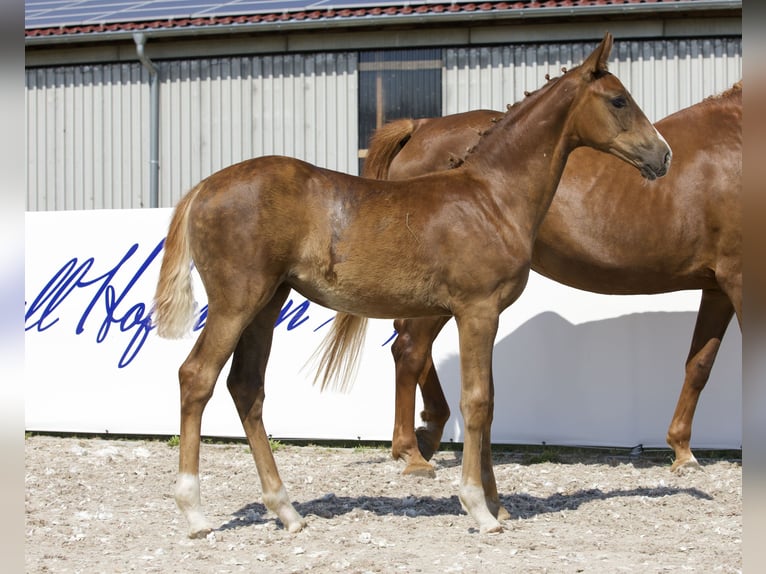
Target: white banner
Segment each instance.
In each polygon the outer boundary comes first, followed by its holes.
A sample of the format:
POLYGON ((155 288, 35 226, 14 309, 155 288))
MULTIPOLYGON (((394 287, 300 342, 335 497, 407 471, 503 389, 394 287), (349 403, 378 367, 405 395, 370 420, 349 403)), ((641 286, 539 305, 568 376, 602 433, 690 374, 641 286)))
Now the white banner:
MULTIPOLYGON (((26 213, 25 359, 26 429, 36 431, 177 435, 179 428, 179 397, 177 371, 197 336, 178 341, 162 340, 149 327, 149 313, 171 209, 26 213)), ((564 287, 533 273, 522 297, 502 315, 495 349, 494 372, 497 393, 492 442, 499 443, 665 447, 665 435, 683 380, 684 368, 699 301, 699 291, 649 296, 601 296, 564 287)), ((292 292, 277 324, 267 373, 264 421, 267 432, 277 439, 391 440, 394 411, 394 369, 389 347, 394 335, 392 321, 371 320, 357 380, 349 393, 321 392, 312 385, 314 371, 304 366, 326 331, 334 313, 292 292)), ((694 419, 693 448, 741 448, 741 336, 735 320, 730 326, 694 419)), ((462 420, 459 414, 459 367, 455 324, 451 321, 434 344, 434 359, 453 414, 443 440, 462 441, 462 420)), ((203 418, 203 435, 240 438, 244 434, 225 384, 226 366, 203 418)), ((202 311, 206 301, 200 283, 194 290, 202 311)))

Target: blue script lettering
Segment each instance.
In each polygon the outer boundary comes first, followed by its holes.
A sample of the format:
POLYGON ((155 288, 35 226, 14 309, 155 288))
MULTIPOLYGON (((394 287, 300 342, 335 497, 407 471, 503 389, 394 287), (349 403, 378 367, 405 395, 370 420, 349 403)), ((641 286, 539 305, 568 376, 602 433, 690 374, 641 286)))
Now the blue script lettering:
POLYGON ((143 346, 152 328, 151 315, 145 303, 141 302, 132 305, 123 312, 119 307, 126 305, 125 300, 131 290, 161 251, 164 243, 164 238, 156 246, 135 272, 122 289, 118 290, 113 283, 117 275, 132 258, 139 248, 138 244, 133 244, 115 266, 103 273, 94 276, 92 271, 96 263, 95 258, 91 257, 81 262, 76 258, 70 259, 59 269, 27 307, 25 314, 25 330, 46 331, 58 322, 57 310, 76 289, 83 289, 94 286, 98 288, 79 319, 75 331, 78 335, 83 333, 90 318, 98 315, 97 309, 103 310, 104 314, 97 331, 96 342, 101 343, 106 340, 112 326, 116 324, 121 332, 132 332, 132 336, 118 363, 118 368, 123 368, 133 361, 143 346))
POLYGON ((305 323, 309 318, 307 311, 310 306, 310 302, 306 299, 292 310, 293 300, 289 299, 283 307, 275 323, 275 327, 279 325, 286 320, 289 319, 286 329, 290 331, 305 323))
POLYGON ((208 305, 204 305, 200 311, 199 316, 192 326, 192 330, 195 332, 201 330, 205 325, 208 313, 208 305))
MULTIPOLYGON (((94 287, 95 293, 83 310, 75 326, 75 334, 82 335, 87 327, 97 321, 96 343, 103 343, 116 326, 120 333, 127 333, 131 336, 118 362, 119 369, 128 366, 138 355, 154 327, 152 323, 151 308, 145 302, 129 302, 127 299, 131 291, 162 251, 164 244, 163 238, 128 278, 123 287, 118 287, 117 276, 132 273, 127 269, 139 250, 139 243, 133 244, 114 266, 103 272, 96 271, 96 261, 94 257, 84 259, 72 258, 59 268, 26 307, 25 316, 25 331, 46 332, 59 322, 63 306, 75 291, 94 287)), ((275 328, 286 321, 286 330, 291 331, 306 324, 310 319, 309 310, 312 304, 308 299, 297 304, 290 298, 283 307, 275 323, 275 328)), ((209 307, 205 305, 199 310, 193 326, 193 331, 198 331, 205 327, 209 307)), ((314 328, 314 332, 321 330, 333 320, 333 315, 314 328)), ((382 346, 388 346, 396 332, 382 346)))

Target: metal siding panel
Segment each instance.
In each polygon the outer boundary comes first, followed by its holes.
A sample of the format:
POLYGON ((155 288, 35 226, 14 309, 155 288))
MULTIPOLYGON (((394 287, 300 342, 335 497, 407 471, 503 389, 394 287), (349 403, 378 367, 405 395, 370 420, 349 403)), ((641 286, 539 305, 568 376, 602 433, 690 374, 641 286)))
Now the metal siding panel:
POLYGON ((40 186, 38 178, 40 174, 38 145, 41 139, 38 135, 38 119, 40 115, 38 104, 40 91, 38 87, 36 70, 25 70, 26 89, 25 100, 26 114, 25 118, 26 170, 26 202, 27 210, 38 210, 38 190, 40 186))
POLYGON ((53 110, 53 122, 51 126, 53 130, 53 136, 49 141, 53 144, 53 149, 48 149, 49 155, 53 158, 54 170, 49 176, 48 189, 54 191, 54 209, 68 209, 65 201, 67 188, 65 159, 64 154, 67 149, 66 134, 66 127, 64 123, 66 101, 64 87, 64 71, 60 69, 54 71, 54 86, 53 99, 51 103, 53 110))
POLYGON ((252 80, 253 84, 253 98, 252 102, 253 122, 251 128, 254 144, 250 155, 257 156, 263 155, 265 147, 264 144, 264 125, 265 93, 264 86, 265 82, 264 75, 264 63, 263 58, 254 57, 253 60, 252 80))
MULTIPOLYGON (((123 64, 121 67, 122 80, 118 88, 119 92, 120 106, 117 111, 117 120, 120 126, 120 133, 118 151, 119 157, 130 157, 133 142, 131 136, 131 128, 133 120, 132 115, 132 109, 131 92, 129 84, 130 78, 130 68, 128 64, 123 64)), ((122 162, 118 162, 117 187, 118 194, 115 197, 115 207, 120 208, 127 207, 126 203, 124 199, 126 191, 130 189, 131 183, 131 166, 122 162)))
POLYGON ((326 79, 324 75, 324 62, 319 58, 311 58, 311 64, 312 73, 308 76, 311 86, 312 102, 308 105, 313 115, 309 120, 314 122, 310 129, 311 137, 313 140, 311 147, 311 152, 306 156, 314 163, 321 164, 326 164, 325 156, 326 151, 324 137, 327 119, 325 111, 326 101, 325 97, 326 87, 326 79))
POLYGON ((82 113, 83 127, 81 134, 82 144, 82 155, 80 155, 82 184, 82 203, 92 208, 96 206, 93 170, 95 166, 94 140, 95 134, 94 126, 95 116, 97 112, 93 95, 94 88, 92 67, 88 66, 83 69, 82 113))
POLYGON ((339 61, 338 68, 342 75, 339 80, 343 87, 338 108, 338 121, 343 130, 343 137, 340 141, 339 154, 337 169, 354 175, 358 175, 358 160, 357 153, 360 146, 358 140, 357 88, 358 82, 356 72, 356 57, 349 54, 338 54, 339 61))
POLYGON ((324 131, 323 144, 325 154, 321 165, 328 167, 337 165, 338 158, 337 149, 337 112, 336 105, 338 100, 337 95, 337 86, 335 81, 334 66, 334 58, 329 54, 325 54, 320 57, 323 64, 323 73, 322 73, 324 97, 323 117, 324 121, 324 131))
MULTIPOLYGON (((610 62, 610 70, 620 78, 653 122, 725 89, 741 78, 741 38, 693 38, 637 41, 616 41, 610 62)), ((545 74, 560 75, 562 67, 571 68, 583 61, 597 43, 592 41, 560 44, 524 44, 483 48, 449 48, 444 51, 443 111, 445 115, 483 107, 501 110, 507 104, 523 99, 525 91, 533 91, 544 83, 545 74)))
MULTIPOLYGON (((308 151, 306 132, 307 118, 311 117, 310 112, 307 107, 308 95, 308 80, 309 76, 306 66, 306 61, 309 56, 297 55, 292 58, 293 66, 293 102, 292 106, 293 114, 293 124, 291 134, 291 139, 293 143, 293 147, 296 157, 304 158, 308 157, 308 151)), ((356 101, 354 105, 356 110, 356 101)))
POLYGON ((83 159, 86 163, 85 180, 84 186, 88 192, 87 200, 93 208, 103 208, 104 191, 100 175, 101 167, 104 161, 102 136, 103 132, 102 120, 103 110, 103 98, 99 96, 102 84, 101 79, 101 66, 90 66, 86 69, 87 81, 87 87, 85 93, 85 110, 90 110, 86 115, 87 122, 86 147, 83 159))
POLYGON ((182 62, 164 62, 160 63, 162 82, 162 104, 161 206, 173 205, 187 190, 201 179, 226 166, 251 157, 272 154, 294 156, 319 165, 356 172, 356 56, 351 54, 285 55, 238 57, 182 62))
POLYGON ((74 94, 72 89, 73 79, 73 68, 62 69, 62 90, 63 94, 60 115, 57 119, 62 133, 60 152, 63 180, 63 204, 65 209, 74 209, 74 171, 72 154, 74 153, 74 137, 76 129, 73 124, 74 110, 74 94))
POLYGON ((115 113, 116 103, 113 96, 113 87, 117 70, 114 66, 105 66, 103 70, 104 74, 104 81, 101 92, 104 105, 102 120, 103 145, 104 161, 101 167, 101 179, 100 183, 105 209, 114 207, 114 199, 116 192, 113 183, 117 163, 115 152, 116 141, 115 124, 112 120, 115 113))
MULTIPOLYGON (((125 157, 120 146, 123 135, 122 129, 113 135, 112 126, 136 123, 144 114, 141 108, 136 111, 124 103, 122 97, 122 75, 110 73, 114 65, 60 67, 27 72, 27 88, 30 93, 28 111, 28 178, 30 182, 28 193, 27 210, 42 210, 88 209, 111 206, 110 194, 118 181, 110 180, 113 165, 133 165, 139 179, 146 172, 141 164, 144 146, 140 137, 135 152, 125 157)), ((139 77, 131 78, 136 91, 141 83, 139 77)), ((131 205, 130 201, 118 201, 118 206, 131 205)), ((133 65, 137 76, 141 69, 133 65)), ((139 122, 133 129, 142 129, 139 122)))
MULTIPOLYGON (((200 179, 225 166, 250 157, 274 153, 294 156, 327 167, 357 173, 357 53, 331 53, 241 57, 160 62, 160 206, 171 206, 200 179)), ((134 207, 148 206, 149 75, 139 62, 27 70, 27 210, 49 210, 134 207)), ((727 88, 742 77, 742 38, 694 38, 638 41, 616 41, 610 64, 653 121, 727 88)), ((578 42, 444 49, 442 102, 444 115, 481 107, 501 109, 542 85, 545 74, 558 75, 562 66, 571 67, 583 60, 596 42, 578 42)))
POLYGON ((209 158, 209 143, 210 124, 209 93, 210 87, 208 82, 204 81, 209 72, 209 62, 205 60, 194 60, 187 63, 182 69, 185 73, 186 86, 189 91, 188 98, 181 102, 182 106, 181 127, 184 132, 184 141, 181 150, 181 161, 184 166, 183 179, 183 189, 191 188, 197 182, 214 171, 209 158))
MULTIPOLYGON (((71 136, 71 148, 72 152, 70 165, 71 169, 71 201, 73 209, 84 209, 82 181, 82 165, 78 158, 83 158, 83 133, 84 125, 83 102, 83 89, 72 89, 69 112, 72 116, 72 129, 67 131, 71 136)), ((73 86, 83 86, 82 67, 71 68, 73 86)))

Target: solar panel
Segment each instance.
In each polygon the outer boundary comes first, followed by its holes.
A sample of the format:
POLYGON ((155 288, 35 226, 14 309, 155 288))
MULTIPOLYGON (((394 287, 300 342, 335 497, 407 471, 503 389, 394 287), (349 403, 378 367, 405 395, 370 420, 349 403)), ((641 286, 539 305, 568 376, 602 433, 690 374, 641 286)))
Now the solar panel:
MULTIPOLYGON (((348 8, 379 7, 408 4, 407 0, 375 2, 364 0, 232 0, 228 1, 202 0, 168 0, 146 1, 124 0, 25 0, 25 28, 70 26, 109 23, 185 18, 244 15, 263 13, 276 13, 348 8)), ((444 0, 427 0, 416 4, 444 3, 444 0)))

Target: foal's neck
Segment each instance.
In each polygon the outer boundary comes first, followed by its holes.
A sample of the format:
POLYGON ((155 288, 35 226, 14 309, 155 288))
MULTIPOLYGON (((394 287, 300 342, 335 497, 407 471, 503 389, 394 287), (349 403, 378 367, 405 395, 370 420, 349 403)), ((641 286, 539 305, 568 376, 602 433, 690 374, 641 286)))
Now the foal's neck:
POLYGON ((463 168, 473 173, 486 182, 493 197, 498 204, 511 208, 516 214, 521 209, 526 211, 535 231, 542 220, 556 190, 568 156, 575 146, 571 136, 568 132, 571 109, 577 89, 567 76, 555 80, 510 108, 504 117, 482 137, 464 163, 463 168))

